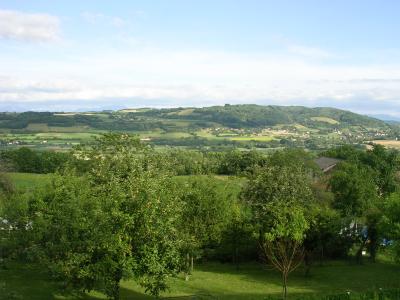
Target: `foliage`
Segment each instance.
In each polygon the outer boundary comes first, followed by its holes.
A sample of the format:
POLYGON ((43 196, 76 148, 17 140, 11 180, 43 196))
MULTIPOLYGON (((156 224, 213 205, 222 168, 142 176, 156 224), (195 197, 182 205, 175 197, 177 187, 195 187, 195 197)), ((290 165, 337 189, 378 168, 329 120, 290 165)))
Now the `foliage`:
POLYGON ((360 168, 365 167, 370 169, 370 172, 373 172, 372 176, 379 190, 379 195, 386 196, 395 191, 399 183, 396 174, 400 167, 400 157, 398 151, 386 150, 383 146, 374 144, 371 150, 364 151, 348 145, 327 151, 326 155, 344 160, 360 167, 360 168))
POLYGON ((391 245, 395 253, 395 256, 398 261, 400 261, 400 193, 394 193, 389 196, 385 202, 384 207, 384 216, 381 221, 380 226, 381 231, 385 233, 385 238, 392 241, 393 245, 391 245))
POLYGON ((361 232, 357 232, 359 239, 360 247, 357 253, 357 259, 361 262, 361 251, 366 244, 372 260, 375 261, 376 253, 379 246, 379 242, 384 236, 384 232, 380 231, 378 226, 383 216, 382 205, 386 196, 398 189, 398 180, 396 172, 399 170, 399 157, 396 151, 385 150, 381 145, 374 145, 372 149, 365 151, 361 151, 349 146, 330 151, 331 155, 347 160, 341 163, 330 179, 330 183, 331 189, 335 196, 334 207, 340 210, 343 215, 352 218, 354 222, 358 222, 366 226, 366 235, 361 232))
POLYGON ((344 162, 339 165, 330 179, 329 185, 334 195, 334 201, 333 206, 341 212, 343 216, 354 217, 362 217, 365 211, 372 207, 378 196, 377 193, 377 188, 374 182, 373 174, 370 169, 362 166, 358 166, 354 164, 344 162))
POLYGON ((222 235, 227 226, 230 222, 232 217, 231 213, 233 198, 225 189, 221 190, 212 177, 201 177, 185 186, 182 197, 182 202, 183 206, 180 231, 185 239, 184 251, 192 261, 190 267, 188 261, 185 262, 186 266, 186 272, 190 273, 193 266, 193 258, 201 256, 201 251, 208 247, 217 244, 221 241, 222 235))
POLYGON ((107 135, 91 149, 83 149, 81 153, 83 157, 90 157, 92 168, 88 174, 77 176, 73 170, 66 170, 62 175, 55 177, 51 187, 35 195, 30 203, 30 217, 33 225, 30 233, 35 242, 30 251, 43 262, 47 264, 58 279, 66 283, 66 287, 81 291, 96 289, 103 291, 111 298, 119 299, 119 285, 122 278, 134 277, 152 295, 158 295, 160 291, 165 290, 167 277, 174 273, 178 265, 180 244, 177 231, 180 208, 177 190, 169 175, 156 166, 152 157, 147 156, 146 151, 137 140, 127 136, 107 135))
POLYGON ((259 167, 265 165, 266 161, 266 157, 259 152, 254 150, 250 151, 243 152, 236 150, 231 150, 233 151, 228 151, 224 153, 220 161, 220 164, 218 172, 219 174, 230 175, 241 175, 247 172, 252 172, 253 168, 259 167))
POLYGON ((309 225, 309 221, 306 214, 307 208, 313 203, 313 196, 310 185, 310 180, 309 175, 303 165, 300 162, 297 166, 292 164, 287 165, 283 164, 261 168, 252 176, 243 194, 246 200, 249 204, 253 213, 253 218, 258 227, 260 233, 259 240, 262 251, 268 262, 282 274, 283 296, 286 299, 287 291, 287 280, 289 273, 296 269, 302 261, 303 257, 303 250, 302 243, 309 225))
POLYGON ((330 258, 331 259, 343 258, 346 257, 348 252, 352 245, 353 239, 346 234, 344 228, 349 227, 349 220, 341 217, 339 212, 317 201, 314 206, 309 209, 307 213, 311 215, 310 220, 310 225, 306 232, 306 236, 303 243, 305 250, 305 257, 304 261, 305 265, 305 275, 310 275, 312 264, 317 257, 320 261, 330 258))
MULTIPOLYGON (((60 161, 58 173, 45 175, 39 179, 43 183, 52 176, 51 183, 37 190, 28 189, 24 193, 9 188, 7 179, 0 195, 1 238, 3 262, 15 258, 39 262, 48 266, 57 282, 63 283, 65 289, 80 293, 92 290, 104 292, 110 298, 118 298, 121 279, 133 280, 154 296, 162 293, 172 281, 176 283, 178 271, 192 272, 193 259, 202 257, 201 262, 216 260, 234 262, 238 271, 239 263, 257 258, 256 250, 257 242, 265 260, 281 273, 285 291, 289 274, 305 260, 305 272, 309 274, 312 258, 338 258, 347 255, 351 246, 359 245, 357 256, 365 246, 374 260, 384 237, 391 249, 399 249, 399 229, 398 154, 377 146, 365 152, 349 146, 333 150, 327 154, 343 159, 332 172, 323 176, 315 164, 313 155, 303 150, 291 149, 265 154, 260 152, 231 150, 224 152, 165 149, 158 151, 128 134, 106 134, 101 138, 75 148, 67 163, 60 161), (235 174, 234 179, 216 174, 235 174)), ((36 162, 25 166, 41 166, 46 153, 22 148, 5 153, 3 158, 11 154, 36 162)), ((186 290, 193 283, 187 283, 186 290)))
POLYGON ((64 167, 71 158, 68 153, 49 151, 41 151, 41 152, 32 150, 26 147, 22 147, 14 150, 5 150, 0 153, 0 158, 3 165, 9 166, 10 169, 17 172, 36 173, 54 173, 59 169, 64 167))

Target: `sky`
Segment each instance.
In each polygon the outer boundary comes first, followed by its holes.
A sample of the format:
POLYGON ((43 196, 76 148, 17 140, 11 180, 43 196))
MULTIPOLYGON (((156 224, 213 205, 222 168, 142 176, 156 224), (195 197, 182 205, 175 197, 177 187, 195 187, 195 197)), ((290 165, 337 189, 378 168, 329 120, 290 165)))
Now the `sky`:
POLYGON ((346 109, 365 114, 383 114, 400 117, 400 1, 392 0, 290 0, 157 0, 147 1, 63 0, 53 1, 0 0, 0 111, 75 111, 146 107, 203 106, 230 104, 241 104, 327 106, 346 109))

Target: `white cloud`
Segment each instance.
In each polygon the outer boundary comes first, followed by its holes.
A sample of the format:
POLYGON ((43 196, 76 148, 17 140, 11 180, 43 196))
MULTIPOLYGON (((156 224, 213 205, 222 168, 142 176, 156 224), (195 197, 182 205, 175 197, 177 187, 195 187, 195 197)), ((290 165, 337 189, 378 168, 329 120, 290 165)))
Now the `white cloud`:
POLYGON ((361 66, 353 65, 335 65, 312 62, 294 55, 282 56, 265 53, 246 55, 234 53, 205 51, 169 51, 157 49, 128 49, 125 51, 115 50, 92 52, 90 56, 71 57, 67 60, 23 60, 18 64, 0 59, 3 75, 8 75, 0 78, 0 108, 10 102, 20 103, 47 102, 52 105, 70 102, 77 106, 76 101, 94 104, 106 101, 123 101, 128 106, 133 106, 140 101, 152 106, 162 102, 164 106, 182 106, 231 103, 251 103, 342 107, 365 113, 377 113, 389 110, 400 112, 400 64, 382 65, 365 64, 361 66), (40 79, 36 71, 40 69, 40 79))
POLYGON ((0 10, 0 38, 40 42, 55 41, 59 39, 60 29, 60 22, 58 17, 46 14, 28 13, 10 10, 0 10))

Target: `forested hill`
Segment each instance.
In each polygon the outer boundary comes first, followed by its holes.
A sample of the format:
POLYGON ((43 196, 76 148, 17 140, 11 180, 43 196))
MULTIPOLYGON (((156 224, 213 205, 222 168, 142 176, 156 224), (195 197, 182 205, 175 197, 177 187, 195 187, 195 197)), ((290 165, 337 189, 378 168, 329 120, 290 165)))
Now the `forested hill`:
POLYGON ((360 126, 368 128, 389 128, 388 124, 383 121, 370 117, 342 110, 331 108, 310 108, 298 106, 271 106, 249 105, 227 105, 199 108, 187 108, 153 109, 146 108, 138 109, 128 109, 117 111, 109 111, 86 113, 69 113, 35 112, 13 113, 0 113, 0 128, 17 129, 34 129, 31 124, 45 124, 58 127, 87 126, 95 129, 112 130, 150 130, 170 125, 172 120, 185 120, 190 121, 190 127, 204 128, 217 126, 235 128, 255 128, 279 125, 288 125, 299 124, 310 128, 325 127, 331 127, 344 128, 350 126, 360 126))
MULTIPOLYGON (((300 106, 271 106, 249 105, 226 105, 224 106, 218 106, 199 108, 184 108, 162 109, 155 109, 144 111, 141 114, 145 115, 171 119, 184 119, 208 121, 220 124, 227 127, 237 128, 250 127, 261 127, 279 125, 289 125, 297 123, 306 126, 312 126, 322 123, 334 125, 339 125, 362 126, 372 128, 384 128, 388 125, 383 121, 370 117, 339 109, 323 107, 311 108, 300 106)), ((137 114, 141 113, 138 110, 137 114)))

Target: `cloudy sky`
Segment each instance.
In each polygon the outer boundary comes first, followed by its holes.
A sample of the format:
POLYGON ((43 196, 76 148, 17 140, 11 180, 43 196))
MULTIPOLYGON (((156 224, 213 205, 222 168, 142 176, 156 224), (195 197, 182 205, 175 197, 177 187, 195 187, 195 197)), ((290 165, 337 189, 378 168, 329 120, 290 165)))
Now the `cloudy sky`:
POLYGON ((400 116, 400 1, 380 0, 374 1, 362 0, 279 0, 163 0, 141 1, 65 0, 53 1, 0 0, 0 110, 16 111, 29 110, 69 111, 133 107, 207 106, 228 103, 246 103, 317 106, 331 106, 368 114, 386 114, 400 116))

